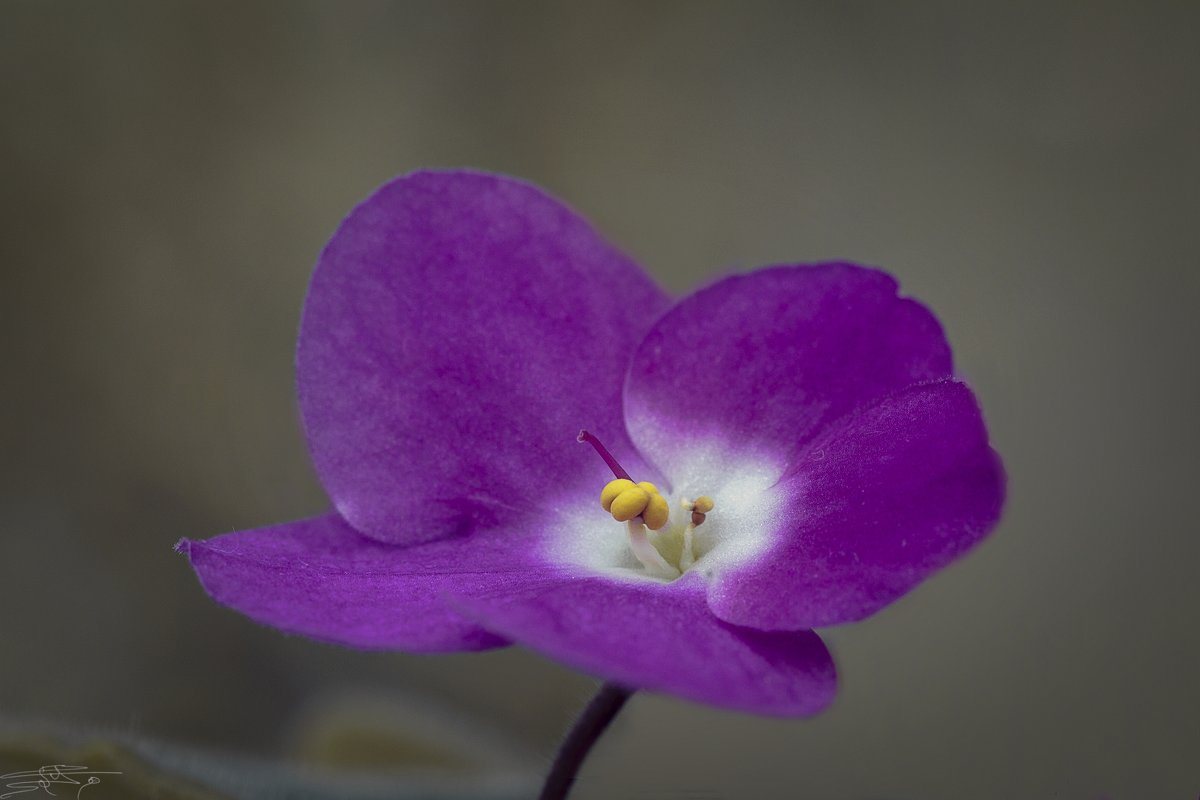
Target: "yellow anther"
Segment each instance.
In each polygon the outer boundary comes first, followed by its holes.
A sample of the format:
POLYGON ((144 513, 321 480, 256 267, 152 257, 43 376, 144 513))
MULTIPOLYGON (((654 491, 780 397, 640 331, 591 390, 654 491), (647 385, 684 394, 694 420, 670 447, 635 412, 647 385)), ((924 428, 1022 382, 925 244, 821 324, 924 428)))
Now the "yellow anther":
MULTIPOLYGON (((667 502, 658 492, 649 493, 649 500, 646 507, 642 513, 644 523, 650 530, 658 530, 664 527, 669 519, 669 507, 667 502)), ((642 486, 647 484, 638 484, 642 486)))
POLYGON ((641 515, 649 503, 651 494, 638 486, 624 489, 612 502, 609 510, 616 521, 625 522, 641 515))
POLYGON ((704 514, 711 512, 714 507, 714 501, 709 496, 699 496, 693 503, 693 510, 699 513, 704 514))
POLYGON ((651 531, 663 528, 669 520, 669 507, 666 501, 659 493, 655 485, 648 482, 640 482, 636 484, 627 479, 616 479, 606 484, 602 490, 600 499, 602 507, 613 515, 615 520, 625 522, 640 516, 651 531))
POLYGON ((624 491, 634 487, 634 483, 627 479, 616 479, 606 484, 601 493, 601 504, 605 511, 610 511, 614 500, 624 491))

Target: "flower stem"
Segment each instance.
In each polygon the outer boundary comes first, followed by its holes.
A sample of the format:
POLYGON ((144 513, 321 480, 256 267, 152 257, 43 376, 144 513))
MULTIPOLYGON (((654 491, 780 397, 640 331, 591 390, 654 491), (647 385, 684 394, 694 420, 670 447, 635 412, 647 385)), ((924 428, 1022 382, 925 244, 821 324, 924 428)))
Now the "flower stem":
POLYGON ((634 692, 612 683, 605 683, 584 710, 562 743, 539 796, 539 800, 562 800, 567 797, 582 764, 594 745, 634 692))

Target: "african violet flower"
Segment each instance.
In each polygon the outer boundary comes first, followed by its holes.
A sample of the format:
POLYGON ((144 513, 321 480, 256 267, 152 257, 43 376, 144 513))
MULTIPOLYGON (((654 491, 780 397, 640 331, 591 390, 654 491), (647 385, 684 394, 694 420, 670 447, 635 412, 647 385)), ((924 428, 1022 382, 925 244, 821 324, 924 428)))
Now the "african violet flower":
POLYGON ((725 278, 675 302, 569 209, 526 183, 492 175, 454 171, 416 173, 386 184, 346 218, 320 259, 307 296, 297 354, 299 405, 316 469, 337 510, 317 518, 180 544, 212 597, 264 624, 349 647, 427 652, 479 650, 517 643, 622 685, 666 692, 713 705, 771 715, 816 714, 834 697, 836 671, 815 628, 862 619, 889 604, 977 543, 999 519, 1004 479, 971 391, 953 376, 950 350, 936 319, 883 272, 843 263, 775 267, 725 278), (612 477, 594 450, 575 441, 581 427, 594 433, 641 488, 622 482, 599 494, 612 477))

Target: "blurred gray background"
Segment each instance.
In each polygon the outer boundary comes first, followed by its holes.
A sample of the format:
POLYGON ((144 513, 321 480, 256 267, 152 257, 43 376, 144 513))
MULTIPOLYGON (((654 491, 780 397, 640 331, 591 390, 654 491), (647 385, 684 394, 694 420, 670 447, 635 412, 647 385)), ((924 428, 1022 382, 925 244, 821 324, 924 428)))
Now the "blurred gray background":
POLYGON ((347 210, 388 177, 422 166, 470 166, 526 177, 565 199, 677 293, 728 270, 775 262, 846 258, 886 267, 940 315, 1010 471, 1010 504, 999 531, 966 560, 869 622, 825 632, 841 665, 842 693, 830 713, 810 721, 761 720, 653 696, 638 696, 585 769, 578 798, 1194 798, 1200 790, 1200 532, 1196 523, 1200 220, 1199 4, 735 3, 5 3, 0 6, 0 325, 5 382, 0 397, 0 709, 266 755, 284 754, 302 708, 331 689, 416 694, 476 718, 543 759, 593 687, 592 680, 521 650, 429 657, 341 651, 261 628, 207 600, 173 542, 318 513, 326 503, 310 467, 294 410, 292 352, 306 282, 319 250, 347 210))

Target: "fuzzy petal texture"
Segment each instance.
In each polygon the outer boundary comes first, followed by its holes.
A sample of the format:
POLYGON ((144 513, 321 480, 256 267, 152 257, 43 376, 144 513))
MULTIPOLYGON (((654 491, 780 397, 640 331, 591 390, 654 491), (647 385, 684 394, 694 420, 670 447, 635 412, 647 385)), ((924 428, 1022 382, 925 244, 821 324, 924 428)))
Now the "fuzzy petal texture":
POLYGON ((886 273, 845 263, 769 268, 723 279, 683 299, 655 325, 640 345, 632 361, 625 386, 625 418, 634 443, 672 481, 679 481, 704 460, 728 465, 756 463, 782 474, 799 449, 833 420, 911 384, 951 376, 952 356, 937 319, 915 300, 898 297, 896 281, 886 273))
MULTIPOLYGON (((461 548, 446 547, 444 543, 406 548, 386 545, 363 537, 335 514, 307 520, 224 535, 204 541, 182 540, 176 548, 187 556, 211 598, 265 625, 326 642, 364 649, 393 649, 422 653, 485 649, 508 644, 447 607, 440 599, 442 583, 468 568, 461 548)), ((487 564, 495 572, 514 568, 507 550, 487 564)))
POLYGON ((494 531, 460 539, 399 548, 365 538, 334 514, 304 521, 180 544, 212 598, 258 621, 284 631, 357 648, 433 652, 488 649, 515 641, 594 674, 635 687, 666 692, 727 708, 783 716, 816 714, 832 701, 836 683, 833 663, 821 640, 811 632, 766 633, 730 625, 715 618, 707 607, 703 583, 693 579, 670 584, 597 578, 544 561, 538 537, 494 531))
POLYGON ((513 585, 476 597, 459 597, 458 604, 486 628, 580 670, 626 686, 667 693, 718 707, 759 714, 788 717, 813 715, 827 708, 836 693, 836 672, 831 658, 821 639, 811 631, 772 633, 727 624, 715 618, 706 605, 702 581, 685 577, 673 584, 548 576, 521 589, 513 585))
POLYGON ((809 444, 777 488, 791 495, 790 512, 781 515, 771 543, 756 559, 720 573, 710 585, 709 604, 719 618, 768 630, 804 629, 859 620, 885 607, 978 543, 999 519, 1005 492, 1005 478, 1000 459, 990 446, 978 405, 970 390, 961 382, 946 380, 908 388, 834 423, 809 444))
MULTIPOLYGON (((590 428, 616 452, 631 453, 621 417, 620 389, 630 352, 669 301, 644 273, 565 206, 526 183, 493 175, 457 171, 415 173, 385 185, 347 217, 322 255, 307 296, 297 355, 297 379, 301 409, 316 470, 340 515, 361 532, 380 541, 411 543, 437 539, 539 514, 530 497, 541 487, 596 489, 596 457, 574 441, 579 428, 590 428)), ((630 454, 630 470, 641 467, 630 454)))

